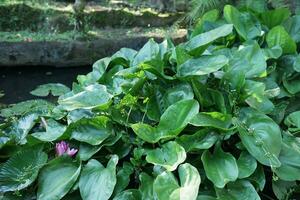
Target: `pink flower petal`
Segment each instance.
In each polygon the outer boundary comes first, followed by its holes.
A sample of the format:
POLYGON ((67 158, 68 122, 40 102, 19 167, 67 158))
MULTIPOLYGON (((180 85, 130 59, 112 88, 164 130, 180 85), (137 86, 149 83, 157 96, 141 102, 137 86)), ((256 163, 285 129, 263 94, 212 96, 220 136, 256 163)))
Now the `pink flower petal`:
POLYGON ((73 156, 78 152, 78 149, 71 148, 73 149, 68 148, 67 153, 68 155, 72 157, 73 156))

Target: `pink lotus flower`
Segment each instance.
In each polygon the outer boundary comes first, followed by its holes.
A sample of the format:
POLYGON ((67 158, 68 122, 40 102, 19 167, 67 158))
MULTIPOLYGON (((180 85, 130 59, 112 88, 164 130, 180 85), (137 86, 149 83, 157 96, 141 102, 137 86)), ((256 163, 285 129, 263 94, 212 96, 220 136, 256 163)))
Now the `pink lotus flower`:
POLYGON ((62 142, 56 143, 56 155, 59 156, 60 156, 66 153, 68 155, 71 157, 75 155, 77 153, 78 149, 73 149, 75 148, 70 149, 69 144, 64 141, 60 141, 62 142))

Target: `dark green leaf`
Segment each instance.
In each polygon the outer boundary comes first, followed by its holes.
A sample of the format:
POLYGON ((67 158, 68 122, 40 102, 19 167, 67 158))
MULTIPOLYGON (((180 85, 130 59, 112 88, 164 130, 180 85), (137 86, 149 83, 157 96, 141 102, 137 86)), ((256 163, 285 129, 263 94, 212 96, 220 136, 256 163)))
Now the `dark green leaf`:
POLYGON ((231 183, 228 184, 227 189, 216 189, 218 199, 227 200, 239 200, 243 199, 256 200, 260 200, 260 198, 252 184, 250 182, 243 180, 238 180, 237 182, 231 183))
POLYGON ((103 116, 93 118, 89 119, 83 118, 72 124, 67 128, 66 133, 67 135, 71 135, 71 138, 83 142, 85 142, 92 145, 98 145, 100 144, 113 133, 112 127, 111 126, 108 121, 109 120, 108 118, 103 116))
POLYGON ((49 83, 47 84, 39 85, 37 88, 30 92, 32 95, 37 96, 43 97, 47 96, 51 93, 54 96, 59 96, 64 94, 70 91, 70 89, 66 86, 62 84, 58 83, 49 83))
POLYGON ((251 181, 254 186, 255 186, 256 190, 264 191, 263 190, 264 188, 266 183, 266 179, 264 171, 264 169, 261 164, 260 166, 259 163, 255 171, 251 176, 246 179, 250 181, 251 181))
POLYGON ((264 83, 248 80, 246 80, 243 90, 245 94, 246 98, 245 100, 247 104, 253 108, 257 109, 257 110, 267 114, 271 112, 274 108, 274 106, 272 102, 266 97, 266 93, 265 91, 266 87, 264 83))
POLYGON ((284 123, 289 127, 293 127, 300 128, 300 111, 295 111, 297 112, 294 112, 290 114, 285 118, 284 123))
POLYGON ((185 161, 186 157, 186 153, 183 147, 176 143, 176 142, 171 141, 169 142, 164 144, 159 148, 152 150, 148 151, 147 154, 146 159, 148 163, 152 163, 152 164, 161 166, 165 168, 169 171, 174 171, 177 167, 177 166, 185 161))
POLYGON ((201 158, 206 174, 207 178, 212 181, 217 188, 224 188, 224 187, 227 183, 231 181, 235 181, 238 177, 238 173, 239 173, 237 164, 235 158, 229 153, 224 153, 220 146, 218 146, 217 148, 216 146, 214 153, 212 154, 207 150, 203 153, 201 158))
POLYGON ((277 176, 281 179, 287 181, 293 181, 300 180, 300 160, 298 159, 300 155, 300 139, 291 135, 285 134, 284 135, 282 145, 282 149, 279 155, 279 159, 281 163, 281 165, 279 168, 275 168, 274 170, 277 176))
POLYGON ((268 46, 272 48, 273 47, 277 45, 279 45, 282 49, 284 54, 292 54, 296 52, 296 43, 286 31, 283 26, 279 25, 271 29, 269 33, 267 35, 266 39, 268 46))
POLYGON ((42 141, 47 142, 51 142, 56 140, 61 136, 62 136, 66 129, 66 126, 63 125, 59 123, 52 119, 48 119, 50 120, 47 120, 45 126, 46 124, 46 131, 44 132, 36 132, 30 135, 42 141))
POLYGON ((113 200, 140 200, 141 198, 141 194, 139 190, 133 189, 129 189, 131 190, 126 190, 120 193, 115 197, 114 196, 113 200))
POLYGON ((229 60, 224 56, 222 55, 218 55, 216 56, 203 56, 199 58, 194 59, 190 59, 183 63, 182 65, 178 66, 177 76, 182 77, 191 76, 195 76, 206 75, 217 71, 227 64, 228 64, 229 60))
POLYGON ((97 160, 91 159, 83 169, 82 173, 80 177, 79 185, 81 196, 83 200, 94 200, 99 199, 104 200, 108 200, 112 194, 117 181, 116 176, 116 166, 118 162, 118 157, 114 154, 108 163, 106 168, 100 163, 97 160))
POLYGON ((230 115, 223 114, 218 112, 200 112, 202 113, 199 113, 191 120, 190 124, 194 125, 195 126, 207 127, 211 127, 224 130, 228 130, 230 127, 232 123, 231 119, 232 119, 230 115))
POLYGON ((152 177, 145 173, 141 173, 139 176, 139 181, 140 179, 141 184, 139 188, 140 192, 141 192, 142 200, 147 200, 154 199, 153 192, 153 185, 154 179, 152 177))
POLYGON ((38 119, 38 115, 36 114, 30 114, 28 115, 27 115, 14 122, 9 133, 9 137, 13 138, 18 144, 24 144, 27 142, 26 137, 35 124, 37 119, 38 119))
POLYGON ((250 108, 243 108, 240 112, 239 122, 236 123, 239 132, 239 136, 241 139, 243 144, 251 155, 257 159, 261 163, 268 166, 276 167, 280 167, 280 162, 278 159, 279 154, 281 150, 281 145, 282 140, 281 135, 281 131, 279 127, 272 119, 265 115, 261 113, 250 108))
POLYGON ((38 182, 37 200, 53 200, 60 199, 67 194, 72 187, 76 181, 80 173, 81 169, 81 165, 74 161, 69 157, 65 156, 61 156, 53 160, 46 165, 41 171, 38 182))
POLYGON ((238 178, 241 179, 248 177, 252 174, 253 174, 256 169, 257 165, 257 163, 254 157, 251 156, 248 152, 244 151, 240 154, 239 160, 238 158, 237 162, 238 168, 239 169, 239 173, 238 178))
POLYGON ((212 30, 198 35, 193 38, 184 45, 185 49, 191 53, 196 53, 199 55, 201 55, 210 43, 211 43, 219 38, 224 37, 228 35, 233 32, 232 31, 233 27, 232 24, 226 24, 212 30))
POLYGON ((42 148, 30 148, 32 149, 25 150, 18 152, 14 155, 6 162, 1 165, 0 170, 0 192, 16 191, 21 190, 25 188, 31 184, 37 177, 39 171, 47 161, 48 155, 42 151, 42 148))
POLYGON ((271 29, 272 28, 278 25, 280 25, 287 19, 288 19, 291 13, 288 8, 277 8, 279 9, 271 10, 267 11, 261 14, 262 23, 266 25, 267 25, 267 27, 271 29))
POLYGON ((97 61, 93 64, 93 71, 89 73, 86 75, 79 75, 77 78, 78 82, 82 85, 85 86, 96 83, 99 79, 101 79, 105 72, 107 68, 111 61, 111 58, 105 57, 107 58, 103 58, 97 61))
POLYGON ((133 131, 142 139, 150 143, 155 143, 162 139, 168 139, 173 138, 179 134, 185 127, 194 116, 198 113, 199 105, 197 101, 193 100, 182 100, 168 107, 161 117, 160 122, 157 127, 153 127, 147 124, 140 123, 132 125, 133 131))
POLYGON ((215 22, 219 17, 219 10, 215 9, 211 10, 207 12, 199 19, 194 27, 194 29, 191 35, 191 39, 192 38, 198 35, 203 32, 203 28, 204 22, 208 22, 207 21, 211 22, 215 22))
POLYGON ((262 31, 260 25, 258 21, 251 13, 245 12, 240 12, 234 7, 230 5, 226 5, 224 8, 224 17, 228 23, 233 23, 234 27, 240 36, 245 40, 250 40, 260 36, 262 31))
POLYGON ((261 77, 266 75, 266 69, 267 65, 266 60, 264 53, 260 47, 257 42, 254 42, 248 45, 242 46, 236 51, 234 53, 232 57, 229 62, 230 67, 230 71, 233 75, 240 74, 240 76, 245 76, 246 78, 261 77))
POLYGON ((79 149, 78 155, 79 155, 80 160, 86 161, 92 157, 95 154, 99 151, 100 151, 102 147, 108 146, 112 146, 113 145, 121 138, 122 134, 123 133, 118 133, 120 134, 113 135, 108 138, 100 145, 96 145, 96 146, 85 143, 81 143, 79 149))
POLYGON ((134 169, 132 165, 126 162, 124 162, 123 165, 123 167, 118 171, 116 176, 117 180, 116 184, 114 189, 113 196, 115 196, 120 193, 129 185, 130 181, 130 177, 131 175, 134 171, 134 169))
POLYGON ((52 110, 54 109, 54 105, 51 103, 44 100, 29 100, 27 101, 21 102, 13 105, 0 111, 0 116, 5 117, 9 117, 23 115, 29 112, 34 113, 32 112, 38 113, 44 115, 49 115, 52 110))
POLYGON ((159 53, 159 45, 152 39, 150 39, 139 51, 134 58, 132 62, 132 66, 135 67, 139 65, 144 62, 149 61, 158 57, 159 53))
POLYGON ((191 165, 187 163, 179 166, 178 173, 179 173, 180 185, 178 183, 175 177, 171 172, 167 171, 164 172, 157 176, 153 184, 154 191, 156 195, 158 200, 179 200, 183 199, 192 200, 196 200, 200 183, 201 181, 200 176, 196 168, 191 165))
POLYGON ((284 26, 287 31, 293 39, 296 43, 300 42, 300 37, 299 33, 300 29, 300 15, 296 15, 294 16, 289 18, 284 24, 284 26))
POLYGON ((275 195, 279 200, 284 200, 289 199, 289 195, 291 191, 292 188, 296 186, 296 182, 292 181, 292 182, 280 180, 274 181, 273 179, 272 184, 272 188, 275 195))
POLYGON ((58 99, 58 103, 60 104, 60 108, 64 110, 71 111, 77 109, 83 108, 84 109, 91 109, 97 107, 107 107, 110 102, 112 95, 111 94, 107 92, 106 86, 97 84, 93 84, 95 85, 90 85, 86 87, 82 91, 78 93, 70 92, 63 95, 58 99))
POLYGON ((218 134, 214 131, 210 129, 202 129, 191 135, 186 135, 188 134, 183 135, 176 139, 176 142, 182 146, 183 146, 186 151, 186 152, 204 149, 208 149, 213 146, 218 139, 219 138, 218 134))

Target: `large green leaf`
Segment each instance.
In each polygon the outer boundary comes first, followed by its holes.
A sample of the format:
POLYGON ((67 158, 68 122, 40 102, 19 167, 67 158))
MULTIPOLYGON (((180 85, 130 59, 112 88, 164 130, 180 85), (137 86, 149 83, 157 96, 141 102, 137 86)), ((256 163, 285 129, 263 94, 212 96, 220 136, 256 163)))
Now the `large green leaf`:
POLYGON ((112 55, 111 59, 112 59, 114 63, 118 64, 126 65, 124 66, 129 66, 130 63, 134 58, 137 53, 137 51, 133 49, 125 48, 121 48, 121 49, 112 55), (127 64, 123 64, 125 63, 121 61, 124 61, 125 59, 126 63, 127 64))
POLYGON ((217 71, 227 64, 228 64, 229 60, 225 56, 221 55, 218 55, 214 56, 203 56, 199 58, 191 59, 188 60, 178 67, 177 76, 180 77, 193 76, 206 75, 217 71))
POLYGON ((257 167, 255 171, 251 176, 246 178, 247 180, 251 181, 251 183, 255 186, 256 190, 258 190, 263 191, 265 187, 266 183, 266 179, 263 166, 259 164, 257 164, 257 167))
POLYGON ((261 14, 262 23, 266 25, 267 25, 267 27, 271 29, 272 28, 275 26, 280 25, 287 19, 288 19, 291 13, 289 9, 287 8, 277 8, 279 9, 271 10, 267 11, 261 14))
POLYGON ((171 88, 167 89, 163 97, 163 101, 166 106, 167 107, 168 107, 173 104, 181 100, 194 99, 194 96, 192 88, 188 83, 184 83, 176 85, 171 88))
POLYGON ((238 181, 231 183, 228 184, 226 189, 216 189, 218 199, 227 200, 239 200, 243 199, 252 200, 260 200, 260 198, 252 184, 250 182, 243 180, 238 180, 238 181))
POLYGON ((40 168, 46 163, 48 158, 47 154, 42 151, 42 148, 30 148, 32 149, 23 150, 15 154, 7 161, 1 165, 0 170, 0 192, 16 191, 21 190, 25 188, 31 184, 37 178, 40 168))
POLYGON ((176 142, 182 146, 185 150, 186 152, 199 150, 204 149, 208 149, 213 146, 218 139, 219 138, 218 133, 211 129, 202 129, 191 135, 185 134, 176 139, 176 142))
POLYGON ((148 151, 147 154, 146 159, 148 163, 152 163, 152 164, 161 166, 165 168, 169 171, 174 171, 177 167, 177 166, 185 161, 186 157, 186 153, 184 148, 175 142, 174 141, 170 141, 170 142, 164 144, 159 148, 152 150, 148 151))
POLYGON ((108 200, 112 194, 117 181, 116 176, 116 166, 118 162, 118 156, 114 155, 113 155, 109 161, 106 168, 100 163, 97 160, 91 159, 83 169, 81 176, 80 175, 79 187, 82 199, 85 200, 108 200))
POLYGON ((289 127, 294 127, 296 130, 300 128, 300 111, 295 111, 297 112, 294 112, 290 114, 285 118, 284 123, 289 127))
POLYGON ((287 181, 293 181, 300 180, 300 158, 299 160, 300 152, 300 139, 286 133, 287 134, 284 134, 282 145, 282 149, 279 155, 279 159, 281 163, 281 165, 279 168, 275 168, 274 170, 277 176, 281 179, 287 181))
POLYGON ((234 75, 234 79, 236 79, 236 75, 240 75, 240 76, 244 75, 247 78, 259 77, 263 76, 266 72, 267 62, 266 64, 266 59, 264 53, 257 42, 253 42, 250 44, 248 44, 244 46, 240 46, 240 48, 233 53, 232 57, 229 62, 230 68, 229 67, 230 72, 234 75))
POLYGON ((279 25, 280 26, 276 26, 270 30, 270 31, 267 35, 266 40, 269 47, 273 47, 277 45, 279 45, 282 49, 284 54, 291 54, 296 53, 296 49, 297 47, 295 42, 291 37, 286 31, 283 26, 279 25))
POLYGON ((234 7, 230 5, 226 5, 224 8, 224 17, 228 23, 233 23, 234 27, 240 36, 245 40, 250 40, 260 36, 262 31, 260 25, 258 21, 251 13, 247 12, 240 12, 234 7))
POLYGON ((150 89, 154 91, 153 92, 147 106, 147 114, 152 120, 159 121, 159 119, 163 113, 168 107, 177 102, 182 100, 193 99, 194 97, 193 91, 191 86, 187 83, 183 83, 181 84, 175 85, 172 87, 165 90, 161 88, 157 88, 155 87, 150 89))
POLYGON ((232 119, 231 115, 224 114, 217 112, 200 112, 202 113, 198 113, 191 121, 190 124, 195 125, 193 126, 210 127, 224 130, 228 130, 230 127, 232 123, 231 119, 232 119))
POLYGON ((154 199, 153 192, 153 184, 154 180, 153 177, 152 177, 147 174, 143 172, 139 175, 139 179, 141 184, 139 188, 140 192, 141 192, 142 200, 149 200, 154 199))
POLYGON ((185 44, 184 46, 186 50, 193 54, 201 55, 201 54, 208 46, 211 43, 219 38, 224 37, 232 33, 233 26, 231 25, 233 24, 227 24, 223 25, 210 31, 200 34, 194 37, 186 43, 185 44))
POLYGON ((296 57, 295 55, 294 63, 293 64, 293 68, 296 72, 300 72, 300 55, 299 53, 296 57))
POLYGON ((267 98, 265 90, 266 88, 265 84, 263 83, 250 80, 246 80, 243 90, 243 93, 244 91, 246 97, 245 102, 250 106, 253 108, 257 109, 257 110, 267 114, 273 111, 274 107, 273 103, 267 98))
POLYGON ((81 170, 81 166, 78 162, 74 161, 70 157, 66 156, 60 156, 47 164, 41 171, 38 182, 37 200, 55 200, 60 199, 67 194, 72 187, 76 181, 79 175, 81 170))
POLYGON ((139 190, 135 189, 128 189, 130 190, 126 190, 120 193, 115 197, 114 196, 113 200, 140 200, 141 198, 141 194, 139 190))
POLYGON ((156 195, 158 200, 195 200, 197 199, 198 191, 201 180, 200 176, 196 168, 191 165, 187 163, 179 166, 178 170, 180 182, 180 186, 178 183, 175 177, 171 172, 167 171, 164 172, 157 176, 153 184, 154 191, 156 195))
POLYGON ((105 58, 103 58, 97 61, 93 64, 93 71, 89 73, 86 75, 79 75, 77 78, 77 79, 80 84, 85 86, 96 83, 105 73, 107 68, 111 61, 111 58, 107 57, 105 58))
POLYGON ((105 140, 100 144, 102 145, 91 145, 87 143, 81 143, 79 147, 79 150, 78 155, 80 159, 81 160, 86 161, 90 159, 90 158, 104 147, 106 146, 108 147, 113 145, 121 138, 122 134, 123 133, 117 133, 116 135, 112 135, 105 140))
POLYGON ((109 120, 107 117, 101 116, 97 116, 99 117, 89 118, 91 119, 85 118, 81 119, 74 123, 69 126, 66 131, 66 134, 71 135, 71 138, 83 142, 85 142, 92 145, 98 145, 100 144, 113 133, 112 127, 111 126, 108 121, 109 120))
POLYGON ((291 195, 291 190, 292 188, 297 186, 296 182, 294 181, 288 181, 278 180, 274 181, 273 179, 272 184, 272 188, 275 195, 279 200, 284 200, 289 199, 289 195, 291 195))
POLYGON ((159 45, 152 39, 150 39, 139 51, 134 58, 132 62, 132 66, 135 67, 139 65, 144 62, 149 61, 158 57, 159 53, 159 45))
POLYGON ((197 200, 217 200, 217 198, 212 196, 206 195, 199 195, 197 198, 197 200))
POLYGON ((236 120, 236 124, 239 132, 239 136, 241 139, 243 144, 251 155, 257 159, 261 163, 268 166, 276 167, 280 167, 280 162, 278 159, 279 154, 281 150, 281 146, 282 140, 281 135, 281 131, 279 127, 272 119, 265 115, 261 113, 250 108, 243 108, 240 112, 240 116, 238 120, 236 120))
POLYGON ((49 115, 52 110, 53 110, 55 106, 51 103, 44 100, 27 100, 29 101, 24 101, 10 106, 10 107, 3 109, 0 112, 0 116, 5 117, 9 117, 23 115, 29 112, 32 113, 36 113, 44 115, 49 115))
POLYGON ((216 146, 214 153, 212 154, 207 150, 203 153, 201 158, 206 174, 207 178, 212 181, 217 188, 224 188, 224 187, 227 183, 231 181, 235 181, 238 177, 238 172, 239 174, 238 167, 236 161, 236 159, 229 153, 224 153, 220 146, 216 146))
POLYGON ((284 24, 285 29, 286 29, 289 34, 293 39, 296 43, 300 42, 300 37, 299 33, 300 29, 300 15, 296 15, 294 16, 289 18, 284 24))
POLYGON ((57 140, 60 136, 62 136, 66 129, 66 126, 63 125, 52 119, 50 119, 46 121, 46 131, 44 132, 36 132, 30 135, 40 140, 45 142, 49 142, 57 140))
POLYGON ((286 90, 291 94, 293 94, 293 95, 298 93, 299 91, 300 93, 300 81, 299 77, 293 78, 288 80, 288 77, 287 79, 286 74, 284 74, 283 77, 283 85, 286 90))
POLYGON ((175 47, 172 52, 170 59, 170 63, 177 63, 177 67, 178 66, 182 64, 188 60, 189 59, 193 58, 194 57, 189 54, 188 53, 188 52, 184 47, 179 45, 180 46, 175 47))
POLYGON ((61 109, 65 110, 70 111, 81 108, 86 109, 91 109, 97 107, 105 107, 109 104, 112 97, 112 95, 107 91, 106 86, 98 84, 94 84, 83 88, 83 91, 82 91, 78 93, 74 93, 73 91, 61 96, 58 100, 61 109))
POLYGON ((36 123, 37 118, 38 120, 38 115, 36 114, 29 114, 20 118, 19 120, 15 121, 14 122, 9 133, 9 137, 13 138, 18 144, 24 144, 27 142, 26 137, 30 131, 36 123))
POLYGON ((260 0, 241 0, 243 1, 239 1, 238 4, 242 9, 246 9, 245 8, 250 11, 254 11, 256 13, 262 13, 267 10, 267 4, 268 2, 260 0))
POLYGON ((257 167, 257 162, 253 156, 251 156, 248 152, 244 151, 242 151, 238 160, 237 159, 238 170, 239 168, 239 173, 238 178, 241 179, 248 177, 255 172, 255 171, 257 167))
POLYGON ((64 94, 70 91, 70 89, 66 86, 62 84, 58 83, 49 83, 47 84, 39 85, 37 88, 30 92, 31 94, 35 96, 39 96, 43 97, 47 96, 51 93, 54 96, 59 96, 64 94))
POLYGON ((275 46, 271 48, 267 48, 263 49, 264 51, 264 55, 265 53, 266 60, 271 59, 278 59, 282 54, 282 48, 279 46, 275 46))
POLYGON ((120 50, 115 53, 112 57, 106 57, 99 60, 94 63, 92 72, 91 72, 86 75, 80 75, 76 78, 80 84, 80 85, 85 86, 90 85, 96 83, 101 80, 106 78, 108 77, 104 77, 110 73, 106 71, 108 67, 112 63, 117 65, 120 64, 124 65, 128 67, 131 60, 133 59, 137 52, 135 50, 126 48, 121 48, 120 50))
POLYGON ((113 196, 116 196, 114 195, 120 193, 129 185, 130 181, 130 177, 134 171, 134 169, 132 165, 127 162, 125 162, 124 161, 123 166, 117 173, 116 178, 117 179, 116 184, 114 188, 113 196))
POLYGON ((197 20, 196 24, 194 26, 193 32, 192 32, 190 37, 192 38, 198 35, 203 32, 203 29, 204 23, 209 21, 210 22, 215 22, 219 17, 219 10, 215 9, 213 9, 205 13, 204 14, 201 18, 197 20))
POLYGON ((197 101, 193 100, 183 100, 174 104, 167 108, 167 110, 163 114, 160 119, 160 121, 157 127, 153 127, 147 124, 140 123, 134 124, 131 126, 134 132, 142 139, 150 143, 155 143, 162 139, 168 139, 173 138, 179 134, 185 127, 193 117, 197 114, 199 109, 199 105, 197 101))

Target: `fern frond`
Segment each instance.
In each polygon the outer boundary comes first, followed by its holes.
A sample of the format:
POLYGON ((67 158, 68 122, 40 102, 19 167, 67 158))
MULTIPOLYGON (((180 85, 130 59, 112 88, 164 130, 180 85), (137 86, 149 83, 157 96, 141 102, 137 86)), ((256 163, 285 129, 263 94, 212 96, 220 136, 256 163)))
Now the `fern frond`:
POLYGON ((269 2, 272 6, 273 7, 275 8, 288 7, 288 5, 286 1, 284 0, 269 0, 269 2))

